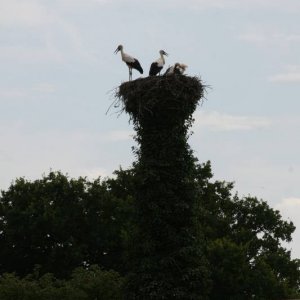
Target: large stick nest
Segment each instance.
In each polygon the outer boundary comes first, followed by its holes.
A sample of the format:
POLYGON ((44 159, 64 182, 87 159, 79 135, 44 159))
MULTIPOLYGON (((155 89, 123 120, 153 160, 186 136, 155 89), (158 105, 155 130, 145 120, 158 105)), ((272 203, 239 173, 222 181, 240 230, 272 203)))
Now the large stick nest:
POLYGON ((122 83, 116 92, 116 98, 117 106, 121 107, 121 111, 125 111, 130 114, 133 121, 137 121, 142 118, 149 117, 153 118, 157 117, 161 117, 170 113, 174 115, 180 114, 185 117, 189 116, 195 111, 196 107, 203 98, 205 91, 205 87, 198 77, 192 77, 181 75, 173 75, 171 76, 158 76, 148 77, 122 83))

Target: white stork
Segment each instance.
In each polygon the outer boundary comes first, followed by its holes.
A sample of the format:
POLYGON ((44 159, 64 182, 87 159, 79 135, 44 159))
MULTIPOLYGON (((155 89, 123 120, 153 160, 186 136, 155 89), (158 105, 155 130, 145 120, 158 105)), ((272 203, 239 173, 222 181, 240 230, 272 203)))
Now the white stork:
POLYGON ((188 66, 184 64, 180 63, 175 63, 174 65, 168 68, 164 74, 164 76, 175 75, 173 74, 178 75, 183 75, 185 71, 188 66))
POLYGON ((154 62, 151 64, 149 72, 149 76, 154 76, 161 72, 162 69, 165 63, 164 55, 167 56, 169 55, 163 50, 161 50, 159 51, 160 55, 160 58, 159 58, 154 62))
POLYGON ((115 51, 114 53, 117 54, 120 50, 121 54, 122 60, 126 63, 129 69, 129 81, 132 80, 132 69, 136 69, 137 70, 142 74, 143 74, 143 70, 138 60, 135 58, 125 53, 124 53, 122 44, 121 46, 120 44, 115 51))

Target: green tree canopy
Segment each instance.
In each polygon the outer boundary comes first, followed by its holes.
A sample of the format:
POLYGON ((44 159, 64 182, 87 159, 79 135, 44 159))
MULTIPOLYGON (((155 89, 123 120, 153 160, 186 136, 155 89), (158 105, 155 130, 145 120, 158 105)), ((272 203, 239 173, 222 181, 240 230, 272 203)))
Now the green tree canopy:
POLYGON ((71 275, 71 278, 67 280, 58 279, 49 273, 40 276, 37 270, 33 273, 28 275, 23 278, 20 278, 14 274, 10 274, 6 273, 0 276, 0 299, 3 300, 98 300, 122 300, 122 288, 123 280, 117 272, 113 271, 104 271, 96 265, 92 265, 88 269, 81 267, 74 270, 71 275))
POLYGON ((130 206, 130 201, 124 193, 118 197, 118 186, 121 182, 123 174, 119 176, 118 183, 114 181, 102 182, 98 179, 91 182, 84 178, 70 179, 59 172, 51 172, 41 179, 31 182, 21 178, 16 180, 7 191, 3 191, 0 198, 0 272, 15 272, 20 275, 25 275, 31 272, 37 264, 41 266, 41 273, 50 272, 60 277, 64 277, 71 273, 74 268, 80 266, 88 266, 92 264, 98 264, 106 268, 112 268, 119 270, 123 268, 122 256, 123 252, 123 236, 126 231, 123 227, 127 223, 130 206), (111 190, 110 183, 116 192, 116 197, 111 190))
POLYGON ((201 196, 199 196, 201 221, 206 239, 207 256, 211 266, 213 286, 210 299, 280 299, 294 294, 299 288, 300 273, 299 268, 299 260, 291 260, 291 253, 282 246, 282 242, 290 242, 295 228, 292 222, 284 221, 278 211, 273 209, 264 201, 251 196, 240 198, 236 195, 232 195, 233 184, 219 181, 211 182, 212 175, 210 163, 196 166, 196 178, 201 196))
MULTIPOLYGON (((3 191, 0 198, 0 259, 1 273, 13 271, 24 277, 35 269, 35 265, 39 265, 40 274, 51 272, 60 278, 67 277, 75 267, 97 263, 106 270, 113 269, 126 276, 129 267, 127 263, 127 246, 135 229, 133 220, 136 173, 134 169, 116 171, 116 177, 103 180, 89 181, 84 178, 72 179, 58 172, 51 172, 41 179, 30 182, 22 178, 15 181, 7 191, 3 191)), ((234 184, 213 180, 210 162, 203 164, 195 164, 193 175, 198 194, 197 211, 199 231, 205 238, 205 255, 209 263, 211 288, 208 299, 282 299, 294 294, 299 289, 299 261, 291 258, 290 252, 283 247, 281 243, 291 241, 294 225, 290 222, 284 221, 279 212, 271 208, 266 202, 250 196, 241 198, 232 192, 234 184)))

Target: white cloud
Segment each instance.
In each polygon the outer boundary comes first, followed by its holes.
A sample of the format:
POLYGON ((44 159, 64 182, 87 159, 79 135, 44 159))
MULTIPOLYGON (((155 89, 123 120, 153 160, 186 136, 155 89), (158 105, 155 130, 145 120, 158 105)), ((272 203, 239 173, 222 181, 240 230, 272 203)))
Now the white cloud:
POLYGON ((4 99, 4 100, 9 99, 11 99, 24 98, 26 95, 25 91, 18 89, 7 89, 5 90, 1 89, 0 92, 0 101, 4 99))
POLYGON ((298 209, 299 211, 299 217, 300 215, 300 197, 289 197, 284 199, 278 204, 277 204, 275 208, 279 210, 285 211, 286 210, 293 209, 291 210, 298 209))
POLYGON ((288 73, 283 73, 274 75, 269 77, 269 81, 271 82, 278 83, 300 83, 300 72, 286 72, 288 73))
POLYGON ((55 85, 54 85, 50 83, 43 82, 35 85, 31 87, 27 87, 23 88, 19 87, 5 88, 0 88, 0 101, 3 101, 15 99, 25 99, 28 97, 36 95, 42 95, 55 93, 56 89, 55 85))
POLYGON ((89 5, 96 5, 110 3, 110 0, 60 0, 59 4, 70 8, 71 7, 86 7, 89 5))
POLYGON ((30 0, 0 0, 0 24, 3 26, 39 26, 49 21, 50 16, 45 6, 41 5, 40 1, 30 0))
POLYGON ((247 130, 251 130, 269 127, 271 125, 271 121, 269 119, 262 117, 238 116, 221 113, 214 111, 208 112, 204 111, 200 111, 195 114, 195 125, 201 127, 207 127, 215 131, 224 131, 247 130))
POLYGON ((240 34, 238 37, 239 40, 261 47, 272 48, 272 49, 280 47, 282 49, 287 49, 295 44, 300 42, 300 34, 290 33, 283 33, 273 28, 265 28, 261 26, 256 25, 247 32, 240 34))
POLYGON ((279 210, 283 218, 293 222, 296 228, 296 229, 292 236, 293 240, 293 244, 285 244, 284 246, 292 250, 292 256, 296 258, 299 258, 300 252, 300 242, 299 244, 300 238, 300 197, 289 197, 281 200, 275 207, 275 209, 279 210))
POLYGON ((300 81, 300 66, 296 65, 285 66, 285 70, 280 73, 272 75, 267 79, 271 82, 278 83, 299 83, 300 81))
MULTIPOLYGON (((258 197, 274 203, 283 198, 292 191, 297 193, 297 187, 299 175, 299 171, 291 172, 288 163, 276 162, 271 158, 272 154, 268 149, 264 149, 264 145, 259 145, 248 150, 251 146, 235 143, 237 144, 231 144, 232 146, 229 150, 229 155, 223 155, 223 159, 227 162, 219 162, 223 164, 223 168, 220 170, 224 176, 219 178, 229 178, 232 180, 236 181, 236 188, 239 193, 246 195, 249 193, 254 194, 258 197)), ((228 145, 224 145, 225 150, 228 149, 228 145)), ((294 166, 297 170, 298 165, 294 166)))
POLYGON ((299 42, 300 40, 300 34, 288 34, 290 35, 286 35, 285 38, 288 42, 299 42))
POLYGON ((243 41, 249 42, 251 43, 260 44, 265 42, 267 38, 267 36, 261 33, 253 32, 247 32, 249 33, 244 33, 240 35, 239 34, 239 39, 243 41))
POLYGON ((53 93, 57 90, 56 89, 55 85, 48 83, 40 83, 36 85, 31 88, 32 91, 34 92, 46 94, 53 93))
POLYGON ((57 170, 61 170, 70 174, 70 176, 86 176, 91 179, 101 176, 109 176, 117 167, 120 164, 124 166, 130 165, 132 159, 131 155, 130 144, 122 149, 118 143, 130 138, 130 132, 122 131, 112 131, 100 133, 81 130, 75 130, 71 131, 67 130, 40 130, 36 128, 33 132, 24 122, 8 122, 0 121, 0 139, 2 142, 2 146, 0 150, 0 169, 7 171, 0 174, 0 189, 7 188, 11 181, 15 178, 21 176, 25 176, 30 179, 38 178, 45 172, 50 169, 57 170))
MULTIPOLYGON (((71 10, 90 9, 97 5, 107 4, 108 5, 123 4, 135 2, 140 5, 140 1, 134 0, 116 0, 112 1, 106 0, 64 0, 43 2, 36 0, 0 0, 0 24, 4 25, 23 26, 38 26, 52 20, 53 16, 62 9, 62 10, 71 10)), ((234 9, 239 8, 244 9, 273 8, 291 11, 300 10, 300 6, 299 1, 291 0, 283 2, 282 0, 218 0, 167 0, 163 2, 158 0, 146 0, 143 2, 168 8, 177 6, 182 7, 188 7, 201 10, 213 8, 214 9, 234 9)))
MULTIPOLYGON (((55 2, 51 3, 43 2, 35 0, 9 0, 11 1, 0 0, 0 25, 11 29, 13 33, 17 32, 17 35, 12 38, 6 37, 2 38, 0 48, 0 57, 3 62, 11 61, 15 62, 34 63, 40 63, 44 62, 49 63, 61 63, 75 58, 78 62, 78 58, 94 62, 96 61, 96 57, 86 46, 83 36, 77 26, 55 2), (26 39, 22 38, 24 36, 28 37, 26 39), (39 41, 37 45, 34 41, 39 41)), ((80 7, 76 9, 80 12, 80 7)))
POLYGON ((83 169, 78 172, 80 175, 78 176, 86 177, 90 180, 93 180, 99 177, 107 177, 112 175, 105 169, 103 168, 91 168, 89 169, 83 169))
POLYGON ((134 133, 133 131, 125 130, 119 130, 115 131, 111 131, 104 135, 102 139, 103 140, 109 141, 113 142, 120 141, 132 140, 134 133))
POLYGON ((168 1, 163 1, 173 5, 173 7, 175 3, 178 5, 183 5, 186 7, 190 7, 200 9, 214 8, 219 9, 247 9, 245 10, 254 9, 277 9, 281 11, 284 10, 290 12, 300 11, 300 4, 298 0, 290 0, 288 1, 276 0, 219 0, 170 0, 168 1))
POLYGON ((4 63, 8 61, 12 61, 15 63, 46 63, 44 62, 51 63, 62 63, 64 60, 64 56, 61 51, 60 51, 54 46, 49 43, 45 43, 47 44, 42 47, 37 47, 17 45, 13 46, 0 46, 0 57, 3 62, 4 63))
POLYGON ((84 8, 92 9, 94 5, 104 4, 111 2, 108 0, 66 0, 50 1, 28 0, 0 0, 0 25, 4 26, 13 27, 38 27, 42 25, 53 24, 62 20, 62 15, 67 11, 74 10, 80 12, 81 9, 84 8))

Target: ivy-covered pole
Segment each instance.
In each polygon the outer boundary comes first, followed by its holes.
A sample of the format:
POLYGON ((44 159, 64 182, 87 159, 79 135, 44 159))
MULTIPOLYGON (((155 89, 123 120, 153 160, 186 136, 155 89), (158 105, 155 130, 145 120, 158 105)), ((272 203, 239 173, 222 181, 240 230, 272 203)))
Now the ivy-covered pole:
POLYGON ((203 96, 204 87, 198 78, 179 75, 172 76, 150 77, 124 83, 119 87, 117 96, 122 101, 124 109, 130 116, 136 132, 136 139, 139 145, 137 151, 138 159, 136 171, 136 229, 129 258, 130 264, 130 271, 126 291, 126 299, 181 299, 205 299, 209 288, 207 264, 203 250, 203 240, 198 218, 197 197, 197 190, 193 180, 194 164, 195 160, 187 142, 189 129, 193 120, 192 115, 203 96))

